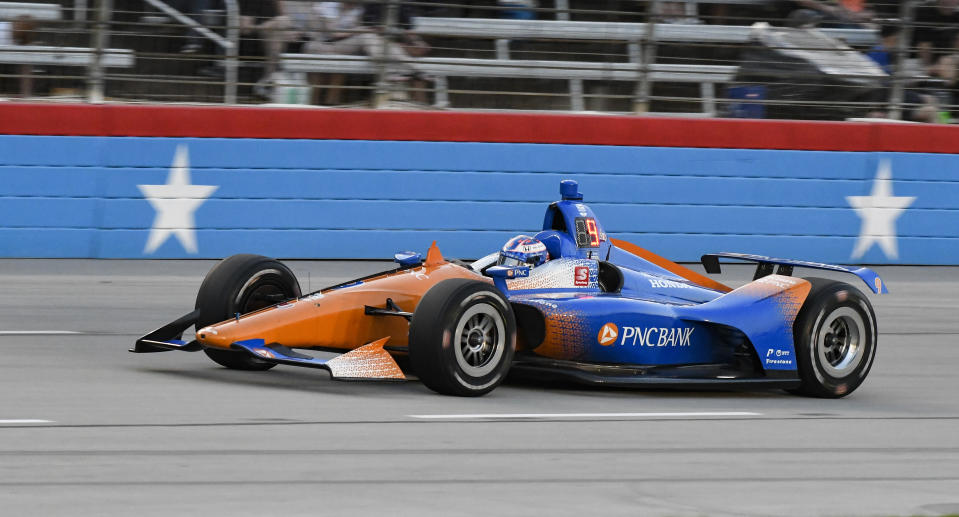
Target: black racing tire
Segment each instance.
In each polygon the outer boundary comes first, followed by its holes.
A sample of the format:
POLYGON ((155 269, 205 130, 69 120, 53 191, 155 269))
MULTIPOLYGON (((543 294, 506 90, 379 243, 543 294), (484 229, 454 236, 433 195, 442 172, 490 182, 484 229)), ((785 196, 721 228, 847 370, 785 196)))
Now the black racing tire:
MULTIPOLYGON (((258 255, 238 254, 229 257, 217 263, 206 276, 200 287, 194 307, 200 311, 195 327, 197 331, 206 326, 226 320, 238 313, 244 314, 273 305, 282 301, 299 297, 301 292, 297 279, 289 268, 277 260, 258 255)), ((205 348, 205 352, 214 362, 231 369, 260 371, 272 368, 275 364, 262 361, 244 353, 227 350, 205 348)))
POLYGON ((516 339, 516 323, 514 314, 507 300, 495 287, 485 282, 468 279, 447 279, 433 286, 419 302, 411 321, 409 339, 409 356, 412 369, 427 387, 441 394, 461 396, 481 396, 491 391, 505 379, 513 359, 516 339))
POLYGON ((797 316, 793 328, 797 365, 801 383, 793 392, 801 395, 824 398, 840 398, 848 395, 858 388, 870 370, 876 354, 878 333, 875 314, 869 300, 856 288, 846 283, 820 278, 805 278, 813 285, 797 316))

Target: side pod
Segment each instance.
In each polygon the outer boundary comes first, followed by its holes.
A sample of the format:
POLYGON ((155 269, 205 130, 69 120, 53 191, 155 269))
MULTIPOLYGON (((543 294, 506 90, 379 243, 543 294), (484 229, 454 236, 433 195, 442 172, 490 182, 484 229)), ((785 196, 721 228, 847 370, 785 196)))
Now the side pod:
POLYGON ((730 326, 740 330, 748 337, 764 370, 796 370, 795 355, 792 326, 811 288, 811 284, 807 280, 779 275, 769 275, 732 291, 709 302, 677 309, 678 317, 692 321, 706 321, 730 326))

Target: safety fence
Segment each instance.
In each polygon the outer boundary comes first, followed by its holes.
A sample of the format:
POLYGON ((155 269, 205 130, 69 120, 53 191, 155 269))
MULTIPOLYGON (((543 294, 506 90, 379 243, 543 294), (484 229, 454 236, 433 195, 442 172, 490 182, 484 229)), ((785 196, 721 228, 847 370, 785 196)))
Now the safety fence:
POLYGON ((122 0, 0 1, 0 96, 91 101, 280 104, 419 109, 532 110, 752 118, 841 119, 873 117, 947 123, 955 113, 959 54, 956 37, 959 15, 949 0, 891 2, 734 0, 487 0, 470 2, 389 0, 345 2, 298 0, 122 0))
POLYGON ((496 249, 512 235, 539 231, 547 204, 557 199, 560 179, 577 179, 588 202, 610 233, 680 261, 695 261, 704 252, 737 251, 841 263, 959 264, 959 156, 955 154, 958 127, 867 123, 658 119, 608 116, 497 114, 258 108, 67 106, 0 104, 0 257, 199 258, 250 252, 288 258, 388 258, 401 249, 423 250, 435 239, 448 257, 476 258, 496 249))

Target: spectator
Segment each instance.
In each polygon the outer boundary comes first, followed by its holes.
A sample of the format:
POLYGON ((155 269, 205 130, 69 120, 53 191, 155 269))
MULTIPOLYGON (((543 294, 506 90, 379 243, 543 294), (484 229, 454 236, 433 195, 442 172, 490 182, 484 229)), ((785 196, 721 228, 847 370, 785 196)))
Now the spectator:
POLYGON ((318 19, 319 15, 315 6, 323 2, 308 0, 286 0, 284 3, 284 15, 290 19, 291 24, 295 38, 290 44, 286 50, 288 52, 300 52, 310 35, 318 33, 321 29, 318 19))
POLYGON ((892 61, 893 53, 897 47, 901 28, 897 25, 887 24, 880 27, 880 41, 867 52, 867 56, 875 62, 888 74, 893 75, 892 61))
MULTIPOLYGON (((167 5, 188 16, 195 21, 202 24, 204 12, 214 10, 215 0, 169 0, 167 5)), ((187 31, 187 41, 179 52, 186 53, 196 53, 203 49, 203 40, 200 34, 192 29, 187 31)))
POLYGON ((956 9, 959 4, 959 0, 937 0, 931 3, 917 7, 914 15, 915 25, 913 45, 918 47, 918 55, 922 66, 928 70, 935 65, 939 58, 953 47, 954 31, 959 25, 959 13, 956 9))
MULTIPOLYGON (((887 24, 880 27, 880 41, 865 54, 883 69, 887 74, 893 75, 894 71, 893 62, 893 54, 898 45, 899 38, 901 33, 901 27, 897 24, 887 24)), ((903 93, 903 100, 906 104, 903 114, 904 119, 919 122, 935 122, 937 118, 937 112, 936 99, 932 96, 907 89, 903 93)), ((891 93, 891 83, 887 80, 881 92, 881 102, 887 102, 891 93)), ((886 117, 887 113, 880 111, 876 111, 869 114, 873 117, 886 117)))
POLYGON ((239 0, 240 14, 240 28, 242 34, 256 36, 262 43, 266 57, 266 60, 262 82, 269 79, 277 69, 279 57, 286 45, 298 38, 290 17, 285 16, 280 0, 239 0))
POLYGON ((939 97, 941 122, 948 122, 952 117, 959 102, 959 31, 953 33, 952 44, 948 54, 942 55, 931 68, 931 75, 943 81, 943 89, 939 97))
MULTIPOLYGON (((321 29, 305 47, 307 53, 379 56, 384 54, 389 63, 390 74, 397 80, 406 80, 418 74, 416 65, 410 61, 410 54, 407 49, 416 49, 417 55, 422 55, 428 50, 416 45, 417 38, 411 39, 404 33, 404 41, 408 43, 405 47, 385 39, 371 24, 382 19, 383 12, 379 5, 370 4, 367 10, 358 1, 344 1, 342 2, 319 2, 315 7, 319 14, 321 29)), ((403 15, 401 10, 400 25, 409 26, 410 17, 403 15)))
MULTIPOLYGON (((256 55, 259 51, 266 57, 262 74, 254 88, 254 92, 261 97, 270 98, 268 86, 274 79, 274 74, 278 71, 279 56, 289 44, 297 40, 300 34, 295 28, 290 17, 285 15, 281 0, 238 0, 237 4, 240 12, 239 27, 241 35, 245 37, 240 46, 241 55, 256 55), (261 49, 245 49, 247 41, 258 45, 261 49), (247 39, 252 36, 253 40, 247 39)), ((195 19, 205 11, 215 6, 221 0, 177 0, 178 6, 195 19)), ((199 73, 216 78, 222 78, 224 71, 222 63, 217 62, 212 66, 200 69, 199 73)), ((201 40, 195 37, 180 51, 186 53, 196 52, 201 49, 201 40)))
MULTIPOLYGON (((413 18, 419 14, 419 8, 414 8, 408 5, 401 5, 397 13, 397 23, 401 31, 399 44, 406 53, 413 57, 421 57, 427 54, 431 48, 425 41, 413 32, 413 18)), ((377 29, 385 26, 386 22, 382 3, 376 4, 365 4, 364 9, 364 24, 377 29)))
POLYGON ((360 2, 356 1, 328 2, 314 2, 313 9, 318 18, 318 30, 312 37, 312 44, 307 43, 307 50, 312 53, 334 53, 327 45, 335 42, 344 40, 360 32, 363 21, 364 8, 360 2))

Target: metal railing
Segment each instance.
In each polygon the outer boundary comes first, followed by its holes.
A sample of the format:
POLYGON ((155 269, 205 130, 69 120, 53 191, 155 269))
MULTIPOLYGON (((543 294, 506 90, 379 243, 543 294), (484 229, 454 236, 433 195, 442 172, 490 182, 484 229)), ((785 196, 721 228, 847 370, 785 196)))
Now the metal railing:
MULTIPOLYGON (((216 44, 226 53, 225 64, 225 81, 224 102, 228 104, 235 104, 237 100, 237 73, 239 65, 239 8, 235 0, 223 0, 227 23, 225 29, 225 37, 187 16, 160 0, 143 0, 148 4, 216 44)), ((100 0, 101 6, 111 4, 113 0, 100 0)))
POLYGON ((428 109, 593 111, 614 113, 836 119, 867 117, 947 122, 956 108, 959 38, 948 39, 951 30, 959 33, 954 14, 932 2, 871 2, 867 12, 846 11, 835 3, 804 2, 809 9, 798 13, 775 12, 776 3, 764 0, 498 0, 451 2, 391 0, 341 3, 293 0, 246 2, 235 0, 55 0, 0 2, 0 97, 86 101, 320 105, 428 109))

